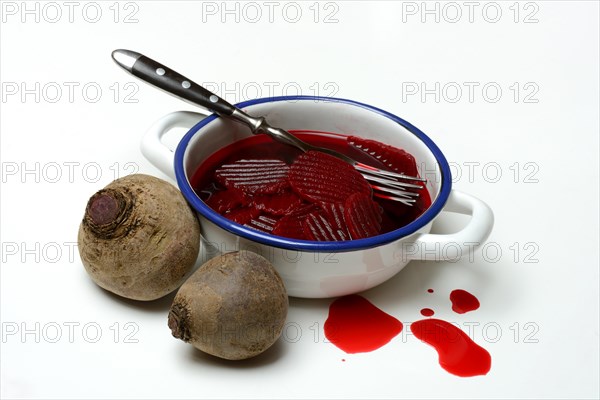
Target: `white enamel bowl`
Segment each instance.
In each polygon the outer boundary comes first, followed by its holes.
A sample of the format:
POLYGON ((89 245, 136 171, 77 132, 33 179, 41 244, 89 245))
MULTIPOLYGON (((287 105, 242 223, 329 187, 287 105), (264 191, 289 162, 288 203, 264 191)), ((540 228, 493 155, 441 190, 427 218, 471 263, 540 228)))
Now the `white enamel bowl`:
POLYGON ((312 130, 360 136, 403 148, 415 157, 421 176, 427 178, 427 186, 432 198, 432 205, 415 221, 397 230, 371 238, 340 242, 315 242, 292 239, 266 234, 230 221, 209 208, 193 191, 190 180, 200 164, 214 152, 234 142, 251 135, 250 130, 241 124, 213 115, 209 116, 188 112, 176 112, 165 116, 155 123, 143 138, 142 151, 146 158, 166 174, 175 178, 181 191, 193 208, 198 212, 205 249, 210 249, 213 253, 248 250, 260 254, 271 261, 283 279, 290 296, 313 298, 333 297, 360 292, 378 285, 394 276, 412 259, 443 260, 467 254, 487 239, 493 226, 493 213, 486 204, 470 195, 451 189, 451 179, 449 166, 441 151, 423 132, 395 115, 365 104, 343 99, 301 96, 258 99, 237 105, 252 116, 264 116, 271 125, 290 130, 312 130), (430 234, 431 224, 441 211, 449 211, 472 215, 469 223, 458 232, 451 234, 430 234), (165 134, 176 127, 190 128, 180 142, 174 154, 161 140, 165 134))

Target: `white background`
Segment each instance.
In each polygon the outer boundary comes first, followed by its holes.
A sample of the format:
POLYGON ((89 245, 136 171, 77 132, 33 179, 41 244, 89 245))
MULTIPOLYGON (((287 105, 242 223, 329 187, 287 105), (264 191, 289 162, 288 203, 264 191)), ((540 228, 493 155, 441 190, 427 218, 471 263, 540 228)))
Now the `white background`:
MULTIPOLYGON (((593 1, 476 2, 471 7, 463 2, 307 2, 241 3, 166 1, 44 3, 3 1, 1 32, 1 150, 2 172, 1 211, 1 395, 6 398, 224 398, 250 397, 599 398, 598 286, 599 5, 593 1), (140 51, 211 87, 232 102, 273 95, 318 94, 354 99, 388 110, 418 126, 437 143, 453 166, 454 187, 484 199, 495 212, 496 224, 485 251, 456 263, 414 262, 388 282, 363 294, 376 305, 406 324, 419 319, 422 306, 434 308, 437 317, 457 323, 492 354, 492 369, 486 377, 458 378, 440 368, 435 350, 412 337, 408 328, 385 347, 371 353, 348 355, 323 340, 323 327, 331 300, 291 300, 287 328, 281 340, 266 353, 248 362, 225 362, 206 356, 172 337, 165 321, 172 296, 146 305, 120 299, 101 290, 86 276, 73 243, 88 197, 117 177, 136 171, 164 177, 141 156, 138 143, 145 130, 163 114, 192 107, 135 80, 111 62, 110 52, 118 47, 140 51), (481 300, 481 309, 463 316, 451 312, 448 293, 455 288, 467 289, 481 300)), ((435 229, 453 229, 451 217, 435 229)))

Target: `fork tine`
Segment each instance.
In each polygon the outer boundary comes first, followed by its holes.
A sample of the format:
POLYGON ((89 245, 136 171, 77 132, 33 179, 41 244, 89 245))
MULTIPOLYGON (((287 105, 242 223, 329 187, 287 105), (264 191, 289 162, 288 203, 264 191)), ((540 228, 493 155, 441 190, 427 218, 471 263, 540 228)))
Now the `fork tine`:
POLYGON ((383 178, 372 175, 366 174, 362 174, 364 178, 368 181, 370 181, 389 186, 393 188, 402 189, 404 188, 423 189, 423 186, 409 183, 402 182, 394 180, 390 180, 389 178, 383 178))
POLYGON ((426 182, 426 179, 423 178, 410 176, 393 172, 382 170, 359 162, 355 162, 354 166, 357 170, 368 173, 373 174, 386 176, 399 179, 404 179, 423 182, 426 182))
POLYGON ((420 194, 409 189, 423 189, 423 185, 398 181, 401 179, 422 182, 426 182, 426 179, 404 175, 379 169, 359 162, 355 162, 354 166, 369 183, 374 191, 372 196, 402 203, 408 206, 413 206, 420 194))
POLYGON ((372 188, 381 192, 389 193, 397 196, 410 199, 411 198, 418 197, 421 195, 418 193, 410 191, 406 191, 400 190, 384 187, 373 185, 371 185, 372 188))
POLYGON ((417 202, 416 201, 416 199, 408 199, 399 197, 391 196, 381 193, 374 192, 372 196, 388 200, 400 202, 408 206, 413 206, 413 203, 417 202))

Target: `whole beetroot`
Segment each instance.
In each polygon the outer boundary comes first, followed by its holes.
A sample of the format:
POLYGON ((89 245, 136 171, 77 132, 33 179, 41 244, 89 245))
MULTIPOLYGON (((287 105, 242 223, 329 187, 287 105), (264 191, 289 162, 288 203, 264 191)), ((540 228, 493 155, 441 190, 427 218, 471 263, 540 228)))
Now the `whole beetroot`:
POLYGON ((191 344, 200 350, 218 357, 231 360, 245 359, 258 355, 274 344, 281 335, 288 309, 288 299, 283 281, 273 267, 264 257, 249 251, 240 251, 217 256, 204 264, 181 286, 173 302, 168 318, 168 325, 172 332, 173 336, 191 344))
POLYGON ((148 175, 136 174, 117 179, 93 195, 88 201, 84 217, 80 225, 78 237, 78 248, 84 267, 95 283, 107 290, 124 297, 137 300, 153 300, 164 296, 178 288, 192 271, 199 252, 200 238, 199 224, 196 216, 178 189, 166 181, 148 175))

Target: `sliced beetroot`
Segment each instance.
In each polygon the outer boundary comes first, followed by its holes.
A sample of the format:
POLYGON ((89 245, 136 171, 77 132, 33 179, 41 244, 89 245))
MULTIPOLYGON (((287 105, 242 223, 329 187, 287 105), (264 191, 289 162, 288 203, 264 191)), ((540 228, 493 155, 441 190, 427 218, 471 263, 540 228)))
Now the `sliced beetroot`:
MULTIPOLYGON (((386 208, 382 206, 382 217, 381 228, 380 233, 383 233, 391 231, 397 229, 398 225, 397 220, 389 215, 386 211, 386 208)), ((379 203, 377 203, 381 206, 383 204, 379 203)))
POLYGON ((252 205, 255 209, 273 215, 280 216, 285 215, 296 209, 302 203, 302 199, 298 195, 291 191, 287 191, 280 194, 253 196, 252 205))
POLYGON ((248 194, 270 194, 279 192, 288 187, 288 176, 289 166, 283 161, 276 159, 243 159, 230 164, 225 164, 215 171, 215 177, 218 182, 228 188, 237 188, 248 194))
POLYGON ((315 203, 323 202, 330 203, 343 203, 351 194, 360 193, 367 195, 371 195, 371 189, 368 183, 361 174, 356 171, 353 166, 338 158, 318 151, 309 151, 297 157, 289 171, 289 182, 295 192, 308 201, 315 203))
POLYGON ((221 214, 225 213, 232 210, 249 205, 249 202, 243 192, 234 188, 225 190, 219 191, 214 192, 206 202, 211 208, 221 214))
POLYGON ((275 225, 272 233, 276 235, 297 239, 308 240, 305 235, 302 223, 307 215, 318 210, 318 207, 312 204, 304 205, 300 206, 290 213, 279 219, 275 225))
POLYGON ((344 230, 334 226, 323 211, 316 211, 318 212, 313 212, 307 215, 302 223, 302 227, 304 232, 305 237, 309 240, 318 241, 335 241, 348 240, 349 238, 344 230))
POLYGON ((261 215, 256 218, 252 219, 244 225, 258 230, 264 232, 268 233, 272 233, 274 227, 277 222, 277 219, 271 218, 264 215, 261 215))
POLYGON ((258 217, 260 213, 259 211, 251 207, 244 207, 246 208, 241 208, 233 210, 223 215, 232 221, 242 225, 249 223, 252 219, 258 217))
POLYGON ((380 233, 381 229, 382 215, 382 210, 380 206, 373 201, 371 197, 360 193, 356 193, 348 197, 344 204, 344 216, 352 239, 359 239, 374 236, 380 233))
POLYGON ((417 176, 418 174, 415 158, 407 152, 401 149, 376 141, 354 136, 351 136, 347 138, 348 143, 377 159, 384 165, 392 171, 405 174, 411 176, 417 176))
POLYGON ((341 231, 340 236, 344 238, 340 240, 349 240, 350 236, 346 224, 344 214, 344 203, 329 203, 321 202, 319 206, 325 213, 327 218, 333 227, 337 230, 341 231))

